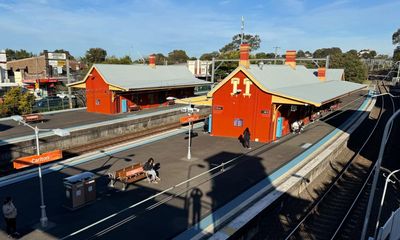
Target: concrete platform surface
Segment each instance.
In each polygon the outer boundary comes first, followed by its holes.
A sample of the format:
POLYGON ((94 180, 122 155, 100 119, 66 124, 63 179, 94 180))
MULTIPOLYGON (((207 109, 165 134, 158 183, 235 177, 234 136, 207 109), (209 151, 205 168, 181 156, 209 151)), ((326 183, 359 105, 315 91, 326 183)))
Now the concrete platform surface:
MULTIPOLYGON (((308 126, 305 132, 299 135, 290 135, 272 144, 252 143, 252 150, 244 149, 237 139, 214 137, 197 130, 198 134, 192 141, 192 160, 187 161, 187 134, 180 134, 152 143, 111 155, 104 151, 104 156, 95 160, 43 176, 45 201, 48 219, 55 225, 42 231, 36 229, 40 216, 40 205, 39 182, 37 178, 2 187, 0 197, 12 196, 18 211, 18 229, 24 239, 36 239, 43 233, 43 239, 123 239, 170 239, 222 206, 241 193, 269 175, 306 149, 340 125, 340 121, 331 120, 327 123, 319 121, 308 126), (126 192, 108 188, 107 173, 138 162, 144 162, 151 156, 160 166, 159 172, 162 181, 158 184, 153 184, 143 180, 129 186, 126 192), (62 179, 84 171, 90 171, 96 174, 97 200, 92 204, 71 212, 61 206, 65 203, 65 191, 62 179), (225 169, 208 173, 191 182, 173 187, 182 182, 232 159, 236 160, 225 169), (167 189, 171 190, 134 207, 137 203, 167 189), (88 229, 83 229, 91 225, 88 229)), ((341 118, 346 119, 356 112, 350 109, 341 114, 341 118)), ((357 110, 362 103, 361 98, 350 107, 357 110)), ((353 96, 354 100, 360 96, 353 96)))

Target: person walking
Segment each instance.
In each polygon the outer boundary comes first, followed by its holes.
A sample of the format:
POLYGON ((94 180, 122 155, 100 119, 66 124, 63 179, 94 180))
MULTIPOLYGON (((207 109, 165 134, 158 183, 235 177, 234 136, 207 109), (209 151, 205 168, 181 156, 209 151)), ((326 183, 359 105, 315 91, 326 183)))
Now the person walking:
POLYGON ((153 158, 149 158, 147 162, 144 164, 143 168, 146 174, 148 180, 153 183, 158 183, 157 181, 161 180, 160 179, 157 175, 157 174, 154 168, 155 164, 154 165, 154 160, 153 158))
POLYGON ((251 136, 250 131, 248 127, 244 130, 243 135, 244 145, 247 149, 251 149, 250 144, 250 134, 251 136))
POLYGON ((20 234, 16 231, 16 225, 17 209, 14 205, 11 197, 6 197, 3 204, 2 209, 6 225, 6 231, 9 236, 18 235, 20 234))

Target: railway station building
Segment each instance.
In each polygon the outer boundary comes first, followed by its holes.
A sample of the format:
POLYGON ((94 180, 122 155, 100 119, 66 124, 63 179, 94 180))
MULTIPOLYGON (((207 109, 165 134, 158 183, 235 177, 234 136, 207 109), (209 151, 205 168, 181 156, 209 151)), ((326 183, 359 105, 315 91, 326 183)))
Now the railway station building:
POLYGON ((171 104, 167 99, 168 97, 181 98, 185 98, 194 96, 195 87, 209 85, 212 83, 195 78, 185 65, 155 65, 155 56, 151 55, 149 58, 150 65, 127 65, 105 64, 94 64, 89 71, 83 80, 69 85, 70 86, 76 88, 86 89, 86 95, 87 111, 92 112, 108 114, 114 114, 161 106, 171 104))
POLYGON ((291 132, 291 124, 295 121, 302 120, 308 123, 313 112, 322 109, 327 108, 341 98, 366 87, 365 85, 344 81, 344 69, 308 69, 301 65, 296 65, 296 51, 287 51, 285 65, 251 65, 249 61, 250 45, 242 44, 240 48, 240 62, 237 68, 208 93, 207 97, 212 98, 212 111, 211 132, 213 136, 239 137, 248 126, 252 141, 271 142, 291 132))

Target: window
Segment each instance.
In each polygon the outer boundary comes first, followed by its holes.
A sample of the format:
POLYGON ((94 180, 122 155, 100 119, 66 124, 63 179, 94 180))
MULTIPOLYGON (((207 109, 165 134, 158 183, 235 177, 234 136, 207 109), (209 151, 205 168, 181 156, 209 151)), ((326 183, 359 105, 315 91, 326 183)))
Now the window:
POLYGON ((234 121, 234 126, 237 127, 242 127, 243 125, 243 119, 235 118, 234 121))

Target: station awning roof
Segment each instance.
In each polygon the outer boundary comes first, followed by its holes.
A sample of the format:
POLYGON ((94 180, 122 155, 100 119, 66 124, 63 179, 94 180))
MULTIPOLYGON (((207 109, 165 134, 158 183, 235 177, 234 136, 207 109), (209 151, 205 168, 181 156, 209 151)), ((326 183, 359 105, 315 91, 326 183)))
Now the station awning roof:
POLYGON ((231 79, 237 72, 241 71, 245 73, 248 78, 262 90, 273 95, 273 103, 298 104, 308 104, 316 106, 320 106, 324 104, 356 91, 363 89, 368 86, 364 85, 340 80, 319 80, 313 73, 313 72, 303 66, 297 66, 293 69, 292 67, 285 65, 265 65, 263 66, 251 65, 249 69, 240 66, 236 69, 212 90, 208 93, 208 97, 211 97, 223 84, 231 79))
POLYGON ((198 96, 189 98, 179 99, 175 100, 175 103, 184 104, 190 104, 206 106, 211 106, 212 104, 212 99, 206 97, 208 96, 204 95, 202 96, 198 96))
POLYGON ((87 76, 81 81, 67 85, 69 86, 79 88, 86 88, 86 80, 93 69, 96 69, 106 83, 109 84, 110 90, 131 91, 151 90, 155 89, 176 88, 200 86, 210 84, 210 82, 195 78, 191 72, 188 69, 186 65, 170 65, 166 66, 162 65, 158 65, 154 68, 152 68, 147 65, 130 65, 108 64, 94 64, 89 71, 87 76))

